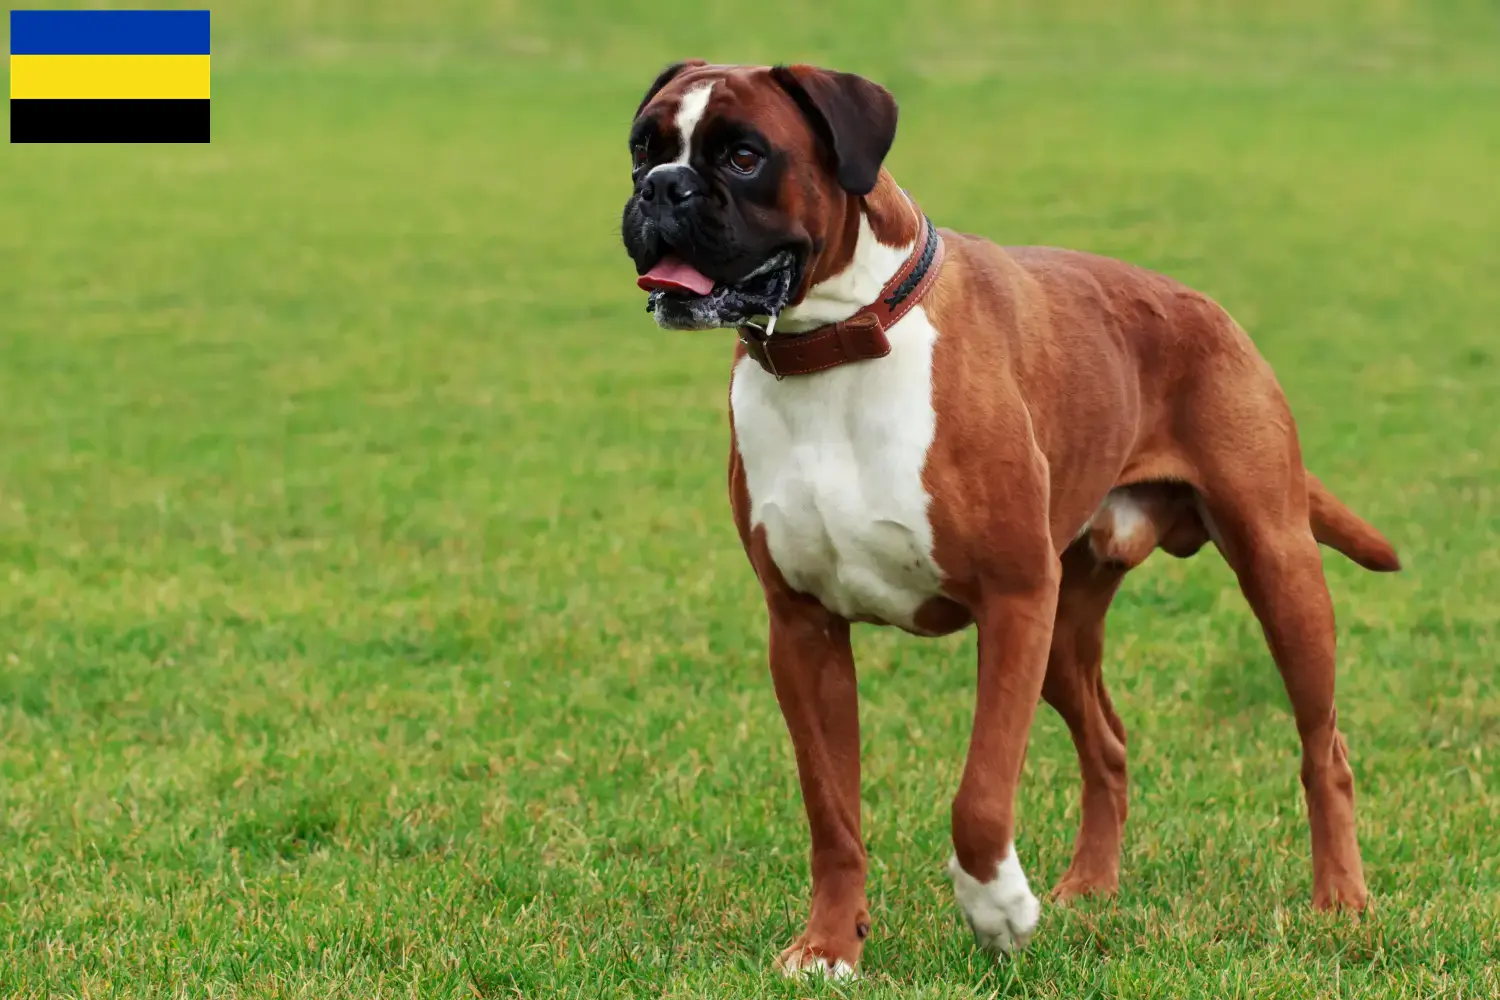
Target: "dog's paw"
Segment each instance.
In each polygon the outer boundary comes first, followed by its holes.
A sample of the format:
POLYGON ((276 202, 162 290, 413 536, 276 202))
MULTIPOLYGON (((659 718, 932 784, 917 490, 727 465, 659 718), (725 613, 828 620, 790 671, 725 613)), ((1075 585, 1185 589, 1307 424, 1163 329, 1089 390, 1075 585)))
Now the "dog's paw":
POLYGON ((1012 846, 1007 851, 994 878, 987 882, 981 882, 963 870, 956 857, 950 859, 948 868, 959 907, 980 946, 993 953, 1009 954, 1026 946, 1034 934, 1040 914, 1040 904, 1032 892, 1012 846))
POLYGON ((778 970, 787 978, 804 978, 821 977, 834 980, 845 980, 857 978, 859 974, 850 963, 827 954, 820 949, 806 944, 799 940, 781 953, 776 964, 778 970))
POLYGON ((1315 909, 1327 911, 1340 911, 1357 914, 1365 911, 1369 903, 1368 893, 1361 874, 1357 872, 1352 875, 1330 878, 1323 884, 1314 886, 1313 905, 1315 909))
POLYGON ((1080 871, 1077 862, 1072 866, 1050 893, 1050 901, 1061 904, 1065 904, 1088 897, 1106 897, 1116 895, 1118 891, 1118 875, 1112 868, 1097 872, 1080 871))

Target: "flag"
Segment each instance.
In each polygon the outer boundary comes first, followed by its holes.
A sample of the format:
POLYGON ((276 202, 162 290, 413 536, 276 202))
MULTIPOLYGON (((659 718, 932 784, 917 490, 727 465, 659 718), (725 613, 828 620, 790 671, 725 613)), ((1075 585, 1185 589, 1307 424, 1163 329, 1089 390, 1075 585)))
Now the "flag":
POLYGON ((203 10, 13 10, 10 15, 11 142, 208 142, 210 138, 210 11, 203 10))

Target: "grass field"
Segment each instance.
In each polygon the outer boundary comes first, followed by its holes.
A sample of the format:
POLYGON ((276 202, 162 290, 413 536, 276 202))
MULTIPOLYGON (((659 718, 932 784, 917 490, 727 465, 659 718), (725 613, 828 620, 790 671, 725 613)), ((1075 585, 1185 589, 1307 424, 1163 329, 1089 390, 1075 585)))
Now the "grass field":
MULTIPOLYGON (((1492 997, 1500 993, 1500 185, 1500 18, 1491 4, 1271 2, 1230 17, 1199 3, 1054 2, 1041 11, 968 2, 939 17, 912 5, 546 4, 243 1, 214 5, 214 143, 197 147, 9 147, 0 157, 0 996, 223 996, 1492 997), (859 630, 873 935, 856 985, 782 984, 769 965, 805 915, 806 835, 791 753, 764 667, 764 613, 723 499, 727 337, 661 333, 649 321, 615 228, 627 185, 626 122, 656 69, 688 54, 733 61, 812 60, 868 73, 896 90, 905 114, 891 168, 937 221, 1006 241, 1079 246, 1164 270, 1218 297, 1254 335, 1293 400, 1309 466, 1397 543, 1409 570, 1379 578, 1327 557, 1341 628, 1340 720, 1352 746, 1372 912, 1360 921, 1314 914, 1295 730, 1262 638, 1218 554, 1152 561, 1129 582, 1112 615, 1107 674, 1131 736, 1131 816, 1119 899, 1045 910, 1038 940, 1014 962, 975 952, 940 871, 972 704, 973 634, 933 642, 859 630)), ((1066 867, 1077 819, 1075 755, 1056 715, 1039 713, 1020 802, 1019 853, 1038 886, 1066 867)))

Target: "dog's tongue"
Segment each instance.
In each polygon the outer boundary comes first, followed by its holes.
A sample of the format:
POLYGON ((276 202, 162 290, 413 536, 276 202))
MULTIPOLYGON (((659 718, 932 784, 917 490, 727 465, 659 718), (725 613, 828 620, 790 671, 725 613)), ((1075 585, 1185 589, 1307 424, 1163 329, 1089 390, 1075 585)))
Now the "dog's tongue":
POLYGON ((667 255, 646 273, 638 278, 638 285, 642 290, 679 292, 699 296, 708 295, 713 289, 715 282, 678 257, 667 255))

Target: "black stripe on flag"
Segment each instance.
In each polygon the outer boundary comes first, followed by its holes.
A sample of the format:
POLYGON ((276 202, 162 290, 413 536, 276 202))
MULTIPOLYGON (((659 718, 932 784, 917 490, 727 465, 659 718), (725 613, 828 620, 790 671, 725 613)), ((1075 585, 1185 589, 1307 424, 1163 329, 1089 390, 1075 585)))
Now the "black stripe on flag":
POLYGON ((85 143, 184 142, 205 143, 210 141, 210 99, 11 99, 11 143, 85 143))

